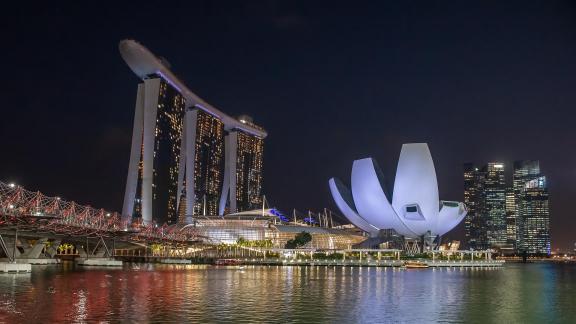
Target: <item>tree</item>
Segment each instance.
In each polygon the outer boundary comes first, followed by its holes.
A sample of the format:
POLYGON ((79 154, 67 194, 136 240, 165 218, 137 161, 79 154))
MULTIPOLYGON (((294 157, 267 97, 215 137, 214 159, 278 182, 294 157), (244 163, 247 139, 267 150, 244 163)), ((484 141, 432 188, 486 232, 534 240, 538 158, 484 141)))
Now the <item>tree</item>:
POLYGON ((288 240, 284 247, 287 249, 294 249, 305 245, 312 240, 312 237, 310 233, 302 231, 302 232, 296 235, 293 240, 288 240))
POLYGON ((240 236, 237 240, 236 243, 239 246, 244 246, 248 244, 247 240, 240 236))

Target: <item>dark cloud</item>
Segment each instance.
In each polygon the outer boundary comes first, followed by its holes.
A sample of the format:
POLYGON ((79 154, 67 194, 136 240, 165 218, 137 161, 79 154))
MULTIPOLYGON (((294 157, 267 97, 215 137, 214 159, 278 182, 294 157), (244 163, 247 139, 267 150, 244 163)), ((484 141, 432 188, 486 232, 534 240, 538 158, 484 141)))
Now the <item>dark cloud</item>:
POLYGON ((131 146, 131 134, 127 128, 112 127, 107 129, 100 134, 91 152, 96 160, 103 160, 116 159, 119 153, 125 152, 126 148, 131 146))
POLYGON ((308 26, 308 21, 305 17, 296 15, 289 15, 287 16, 276 17, 274 20, 274 23, 277 28, 285 30, 301 30, 308 26))

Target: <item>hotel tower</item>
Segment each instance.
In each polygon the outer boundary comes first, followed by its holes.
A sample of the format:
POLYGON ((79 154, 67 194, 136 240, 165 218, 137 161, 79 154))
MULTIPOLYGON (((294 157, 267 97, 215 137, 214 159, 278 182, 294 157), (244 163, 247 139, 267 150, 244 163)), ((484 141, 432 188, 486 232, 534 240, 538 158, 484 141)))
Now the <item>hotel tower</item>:
POLYGON ((130 158, 123 209, 123 218, 128 221, 141 218, 144 223, 169 224, 180 222, 190 222, 195 215, 214 215, 257 208, 262 202, 262 172, 263 140, 267 135, 266 131, 253 123, 251 118, 247 116, 236 118, 227 115, 204 101, 186 87, 171 71, 168 63, 152 54, 149 50, 134 40, 123 40, 119 46, 121 55, 131 69, 142 81, 138 86, 130 158))

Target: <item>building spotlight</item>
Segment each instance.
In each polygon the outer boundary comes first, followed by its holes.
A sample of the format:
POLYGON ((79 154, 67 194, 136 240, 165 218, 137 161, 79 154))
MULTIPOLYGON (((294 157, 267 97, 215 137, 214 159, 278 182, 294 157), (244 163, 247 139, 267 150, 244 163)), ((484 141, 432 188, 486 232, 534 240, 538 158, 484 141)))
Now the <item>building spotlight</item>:
POLYGON ((11 188, 15 188, 16 185, 14 183, 10 183, 9 186, 11 188))

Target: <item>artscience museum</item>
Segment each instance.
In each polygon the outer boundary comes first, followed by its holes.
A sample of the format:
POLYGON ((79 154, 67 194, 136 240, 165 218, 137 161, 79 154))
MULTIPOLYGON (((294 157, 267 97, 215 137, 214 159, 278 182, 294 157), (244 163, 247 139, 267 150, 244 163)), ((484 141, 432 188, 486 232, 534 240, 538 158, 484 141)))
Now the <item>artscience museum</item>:
POLYGON ((332 177, 329 181, 330 189, 334 200, 339 209, 350 222, 367 233, 372 237, 377 237, 381 230, 393 230, 398 234, 409 240, 423 240, 429 247, 440 236, 450 231, 462 221, 466 214, 465 204, 458 202, 440 200, 435 168, 427 143, 412 143, 402 145, 392 192, 388 191, 383 174, 374 159, 368 158, 357 160, 353 163, 350 189, 338 179, 332 177))

